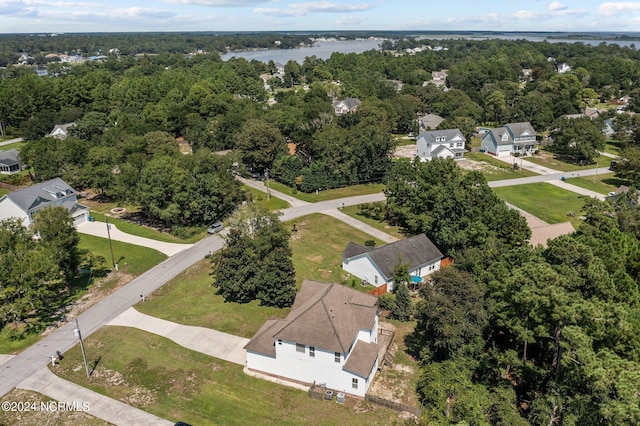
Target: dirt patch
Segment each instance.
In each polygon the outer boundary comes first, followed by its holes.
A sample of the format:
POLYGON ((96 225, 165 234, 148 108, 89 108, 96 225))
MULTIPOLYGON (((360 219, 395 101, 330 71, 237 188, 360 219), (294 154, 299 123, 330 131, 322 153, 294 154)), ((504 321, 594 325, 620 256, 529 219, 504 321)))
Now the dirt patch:
POLYGON ((481 161, 477 161, 464 158, 457 161, 457 164, 462 168, 466 170, 478 171, 491 174, 505 171, 504 169, 490 164, 487 162, 481 161))
MULTIPOLYGON (((386 367, 378 372, 370 389, 369 393, 378 397, 404 405, 416 406, 417 402, 415 389, 413 386, 414 381, 412 379, 416 373, 413 367, 406 365, 394 363, 393 368, 386 367)), ((395 354, 398 349, 397 345, 394 343, 391 348, 391 353, 395 354)))
POLYGON ((392 155, 392 158, 414 158, 416 155, 416 150, 417 148, 415 144, 410 145, 398 146, 392 155))

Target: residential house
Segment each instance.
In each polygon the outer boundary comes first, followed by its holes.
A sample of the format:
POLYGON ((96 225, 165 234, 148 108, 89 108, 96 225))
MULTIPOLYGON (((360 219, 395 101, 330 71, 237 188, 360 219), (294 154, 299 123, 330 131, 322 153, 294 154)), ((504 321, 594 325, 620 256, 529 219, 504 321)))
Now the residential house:
POLYGON ((0 152, 0 174, 13 174, 19 172, 21 169, 21 164, 19 158, 19 152, 15 149, 11 149, 9 150, 0 152))
POLYGON ((439 87, 442 86, 446 86, 446 79, 448 75, 448 71, 447 69, 443 69, 439 71, 432 71, 432 78, 431 83, 434 84, 439 87))
POLYGON ((531 69, 522 68, 521 71, 520 75, 520 79, 519 79, 521 83, 524 83, 533 81, 533 70, 531 69))
POLYGON ((443 255, 425 234, 421 234, 378 247, 364 247, 350 241, 342 255, 342 268, 346 271, 364 281, 377 287, 385 286, 388 292, 394 289, 394 272, 396 265, 400 262, 408 265, 409 274, 414 277, 423 278, 440 269, 443 255))
POLYGON ((611 138, 615 135, 615 131, 613 127, 613 121, 610 119, 606 119, 603 124, 604 124, 602 131, 606 138, 611 138))
POLYGON ((332 106, 336 115, 341 115, 356 112, 361 103, 360 99, 354 98, 347 98, 343 100, 337 100, 332 102, 332 106))
POLYGON ((481 150, 497 156, 510 155, 531 155, 536 150, 539 143, 536 139, 536 132, 528 121, 518 123, 510 123, 500 128, 491 129, 483 135, 481 142, 481 150))
POLYGON ((458 129, 448 129, 444 130, 431 130, 420 133, 416 140, 416 156, 422 161, 428 161, 435 158, 449 158, 460 159, 464 157, 464 153, 468 152, 465 148, 466 139, 458 129))
POLYGON ((248 370, 286 379, 308 385, 322 385, 334 391, 364 397, 370 386, 377 371, 380 348, 378 344, 378 317, 377 298, 342 285, 321 282, 305 279, 296 297, 290 313, 283 319, 268 320, 245 346, 248 370))
POLYGON ((434 130, 445 120, 441 116, 433 114, 427 114, 423 116, 418 118, 419 128, 419 132, 424 132, 430 130, 434 130))
POLYGON ((593 120, 599 116, 599 112, 596 108, 586 107, 583 111, 582 113, 574 114, 566 114, 562 116, 562 118, 571 119, 575 119, 585 117, 587 117, 593 120))
POLYGON ((562 74, 567 73, 571 71, 571 68, 567 63, 563 62, 561 63, 556 64, 556 69, 557 73, 562 74))
POLYGON ((68 209, 76 225, 85 222, 89 214, 89 210, 87 207, 77 203, 77 192, 60 178, 56 178, 51 180, 34 185, 27 188, 4 195, 0 200, 0 220, 14 217, 22 219, 25 226, 29 226, 32 222, 34 214, 42 208, 58 206, 63 206, 68 209))
POLYGON ((60 139, 64 139, 69 135, 68 131, 71 126, 75 126, 76 123, 72 122, 73 123, 68 123, 60 125, 55 125, 52 131, 46 136, 51 137, 52 137, 60 139))

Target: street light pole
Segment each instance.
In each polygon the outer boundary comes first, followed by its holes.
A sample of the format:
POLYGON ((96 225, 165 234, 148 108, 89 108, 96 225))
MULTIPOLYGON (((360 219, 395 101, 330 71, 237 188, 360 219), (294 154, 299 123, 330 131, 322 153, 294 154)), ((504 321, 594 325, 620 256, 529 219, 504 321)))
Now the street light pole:
POLYGON ((267 192, 267 200, 271 199, 270 198, 270 194, 269 179, 269 171, 267 168, 265 171, 266 180, 267 192))
POLYGON ((79 339, 85 367, 87 378, 88 380, 90 376, 88 366, 85 350, 81 333, 78 323, 78 319, 76 317, 75 321, 76 323, 76 327, 73 331, 77 338, 79 339))
POLYGON ((106 224, 108 236, 109 243, 110 247, 110 251, 112 259, 112 264, 113 268, 117 270, 117 267, 115 263, 115 259, 114 257, 112 245, 112 241, 110 235, 110 226, 108 221, 108 217, 105 215, 106 224))
POLYGON ((599 161, 597 161, 597 164, 593 180, 594 185, 596 182, 596 178, 598 170, 599 165, 599 161))

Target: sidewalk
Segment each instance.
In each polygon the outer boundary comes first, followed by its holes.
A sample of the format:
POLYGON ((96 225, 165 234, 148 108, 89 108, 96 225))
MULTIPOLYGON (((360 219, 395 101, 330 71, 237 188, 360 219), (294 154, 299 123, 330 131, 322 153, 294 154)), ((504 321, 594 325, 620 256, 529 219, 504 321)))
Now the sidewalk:
POLYGON ((244 348, 249 339, 244 338, 202 327, 188 326, 157 318, 138 312, 135 308, 131 307, 108 323, 109 326, 118 326, 133 327, 167 338, 184 347, 217 358, 244 366, 246 365, 246 354, 244 348))
POLYGON ((86 406, 86 413, 116 425, 164 425, 169 426, 175 423, 169 421, 93 391, 59 377, 52 372, 45 366, 18 384, 17 388, 38 392, 57 401, 64 403, 66 407, 72 407, 82 411, 86 406))
POLYGON ((0 142, 0 146, 4 146, 19 142, 23 142, 24 141, 23 138, 16 138, 2 142, 0 142))
POLYGON ((386 233, 343 213, 337 209, 330 209, 322 211, 323 214, 331 216, 367 234, 383 241, 387 243, 398 241, 398 238, 386 233))
MULTIPOLYGON (((142 237, 136 236, 122 232, 113 224, 109 224, 109 230, 111 239, 115 241, 119 241, 154 249, 163 253, 170 257, 184 250, 193 246, 193 244, 184 244, 164 242, 142 237)), ((97 221, 93 222, 86 221, 77 226, 78 232, 104 238, 108 238, 106 223, 97 221)))

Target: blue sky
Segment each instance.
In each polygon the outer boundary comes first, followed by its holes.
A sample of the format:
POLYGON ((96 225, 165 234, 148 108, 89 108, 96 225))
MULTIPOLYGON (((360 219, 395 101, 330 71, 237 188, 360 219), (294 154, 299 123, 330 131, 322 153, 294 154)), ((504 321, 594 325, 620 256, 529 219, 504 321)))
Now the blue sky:
POLYGON ((640 31, 640 1, 612 1, 576 0, 558 1, 528 0, 333 0, 326 1, 284 0, 150 0, 133 2, 122 0, 0 0, 0 33, 159 31, 223 31, 352 30, 482 30, 505 31, 640 31))

